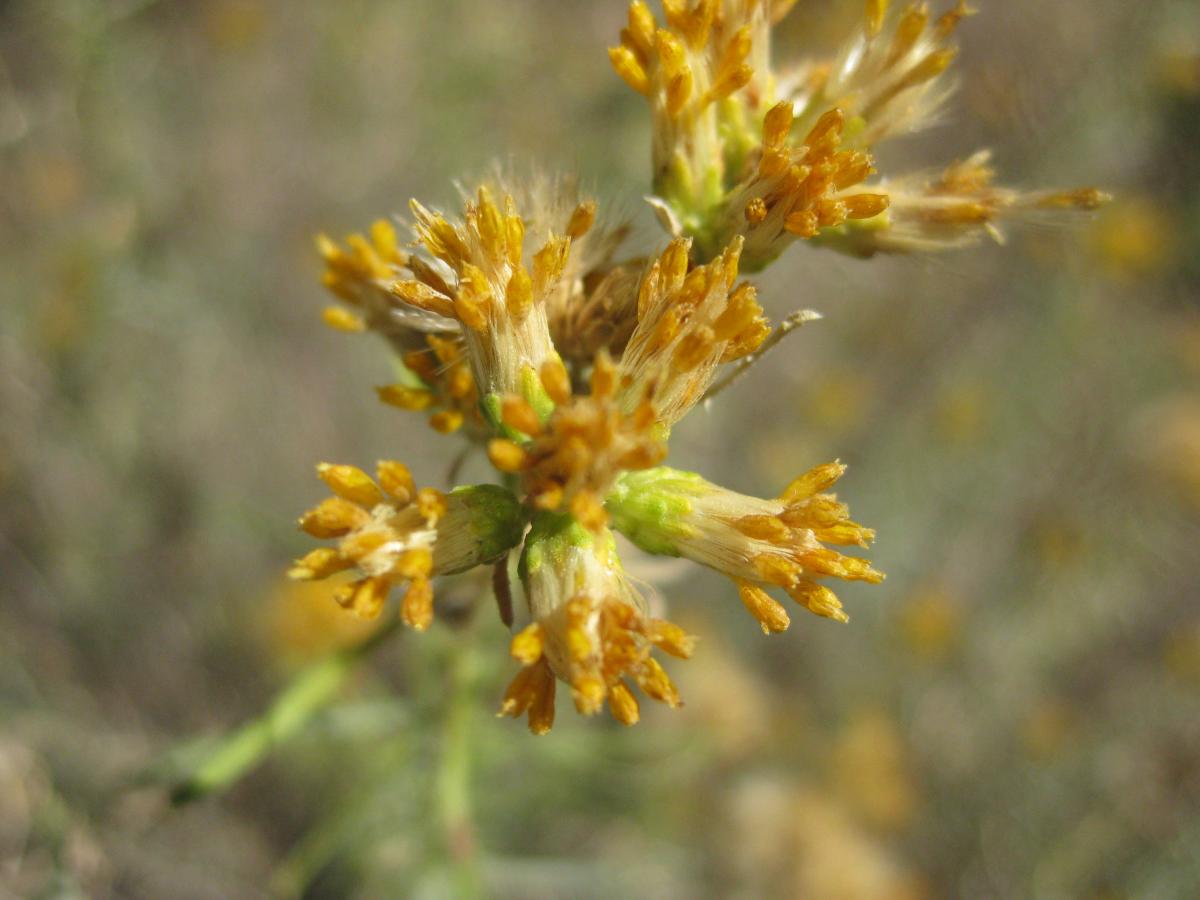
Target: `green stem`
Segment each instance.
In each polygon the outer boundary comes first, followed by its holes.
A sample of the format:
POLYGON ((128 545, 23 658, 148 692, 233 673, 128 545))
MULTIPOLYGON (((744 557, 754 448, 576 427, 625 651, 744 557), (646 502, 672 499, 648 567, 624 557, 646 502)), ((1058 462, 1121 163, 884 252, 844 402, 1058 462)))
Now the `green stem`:
POLYGON ((452 872, 458 898, 483 896, 471 802, 472 748, 472 723, 474 716, 476 665, 473 643, 474 623, 468 623, 450 644, 447 669, 448 679, 441 752, 437 766, 435 786, 435 800, 446 858, 452 872))
POLYGON ((332 654, 304 668, 293 677, 262 715, 244 725, 223 739, 171 792, 172 804, 183 804, 230 786, 260 762, 274 749, 297 735, 314 715, 334 700, 340 688, 359 663, 400 627, 398 619, 383 626, 359 644, 332 654))

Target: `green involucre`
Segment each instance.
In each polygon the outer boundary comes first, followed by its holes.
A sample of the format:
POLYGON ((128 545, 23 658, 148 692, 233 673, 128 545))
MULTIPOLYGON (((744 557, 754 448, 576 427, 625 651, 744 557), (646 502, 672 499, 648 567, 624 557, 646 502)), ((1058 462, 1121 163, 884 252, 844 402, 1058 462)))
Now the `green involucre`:
POLYGON ((502 486, 490 484, 455 487, 448 495, 448 519, 462 517, 450 527, 466 527, 474 540, 476 558, 470 566, 493 561, 521 542, 526 522, 526 514, 523 506, 512 492, 502 486))
POLYGON ((586 548, 595 546, 596 537, 567 512, 541 512, 533 518, 531 528, 527 536, 519 568, 520 578, 525 579, 528 575, 537 573, 544 565, 557 565, 571 548, 586 548))
POLYGON ((706 482, 698 474, 664 467, 659 467, 637 472, 626 472, 620 477, 605 503, 613 527, 646 552, 661 555, 680 556, 677 541, 693 535, 693 529, 686 521, 692 509, 692 497, 702 490, 706 482))
POLYGON ((498 392, 489 392, 479 400, 480 409, 486 420, 502 435, 511 439, 519 439, 519 435, 502 424, 502 398, 498 392))
MULTIPOLYGON (((541 421, 545 423, 556 406, 545 390, 537 373, 531 366, 525 366, 520 373, 520 396, 529 403, 541 421)), ((480 402, 480 407, 483 414, 499 435, 519 443, 523 443, 529 440, 529 436, 508 426, 502 421, 503 399, 501 394, 493 391, 485 395, 480 402)))
POLYGON ((547 393, 537 372, 532 367, 528 366, 521 371, 521 395, 530 404, 541 421, 545 422, 553 411, 556 406, 547 393))

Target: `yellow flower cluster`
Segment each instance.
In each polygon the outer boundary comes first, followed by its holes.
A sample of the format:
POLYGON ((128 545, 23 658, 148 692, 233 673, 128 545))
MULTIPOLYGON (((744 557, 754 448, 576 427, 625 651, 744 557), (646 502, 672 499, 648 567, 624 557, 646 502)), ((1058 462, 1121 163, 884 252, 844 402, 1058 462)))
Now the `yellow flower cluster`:
POLYGON ((690 657, 695 641, 674 623, 649 617, 645 601, 622 572, 612 533, 603 525, 591 531, 571 515, 543 514, 534 521, 520 566, 532 621, 512 641, 510 653, 522 666, 506 692, 500 714, 515 716, 527 713, 530 730, 542 734, 552 723, 556 679, 569 685, 577 711, 588 716, 599 711, 606 700, 613 717, 627 726, 639 721, 639 705, 631 689, 630 681, 648 696, 672 707, 680 705, 679 693, 663 668, 650 654, 656 648, 681 659, 690 657))
POLYGON ((935 17, 923 1, 895 7, 887 0, 867 0, 858 26, 834 59, 801 62, 776 71, 771 59, 771 28, 793 5, 762 0, 669 0, 663 4, 664 23, 660 25, 645 2, 634 0, 620 43, 609 50, 614 70, 651 105, 655 208, 670 232, 695 237, 698 259, 711 259, 736 235, 745 237, 745 265, 754 271, 769 263, 798 238, 855 254, 928 251, 964 245, 984 235, 998 236, 995 221, 1024 212, 1092 210, 1107 198, 1095 188, 1027 194, 992 187, 986 151, 947 169, 942 184, 911 173, 867 183, 876 172, 871 150, 887 140, 936 123, 954 86, 946 75, 958 51, 952 40, 962 20, 971 13, 963 1, 935 17))
POLYGON ((411 240, 402 247, 394 225, 384 220, 341 244, 320 236, 325 286, 344 303, 325 311, 326 323, 344 331, 371 331, 387 339, 403 366, 398 382, 377 388, 381 400, 400 409, 428 413, 431 427, 485 449, 503 484, 420 490, 400 463, 380 462, 374 479, 353 466, 318 466, 333 494, 299 522, 312 537, 333 541, 295 562, 292 577, 311 580, 354 569, 335 599, 363 617, 378 616, 394 587, 404 589, 398 613, 413 629, 425 630, 435 617, 432 578, 494 563, 501 596, 510 555, 517 553, 528 618, 509 648, 520 668, 502 699, 501 714, 527 717, 531 731, 544 734, 554 722, 556 683, 566 683, 578 712, 591 716, 606 704, 617 721, 632 725, 641 715, 634 690, 674 707, 680 695, 653 651, 688 659, 696 641, 677 626, 655 615, 623 569, 614 538, 618 531, 648 553, 687 558, 725 575, 765 633, 787 629, 789 613, 770 592, 782 593, 813 614, 844 623, 849 617, 823 578, 877 583, 884 578, 867 561, 833 548, 869 545, 874 537, 829 490, 846 470, 839 462, 816 466, 771 499, 742 494, 663 464, 673 426, 812 313, 794 314, 772 332, 753 285, 739 280, 740 270, 760 270, 797 239, 856 254, 943 249, 997 233, 998 222, 1095 207, 1105 199, 1097 190, 1023 193, 997 186, 985 151, 935 174, 877 180, 871 149, 885 139, 929 124, 949 93, 943 75, 954 56, 953 33, 968 11, 962 3, 934 19, 924 3, 893 11, 885 0, 867 2, 861 25, 838 58, 776 71, 770 60, 770 30, 793 5, 779 0, 664 0, 662 25, 644 2, 635 0, 611 60, 619 75, 649 102, 653 125, 654 209, 671 234, 664 247, 622 256, 628 226, 612 223, 572 179, 494 175, 465 197, 457 216, 411 201, 411 240))
POLYGON ((303 516, 299 524, 304 531, 318 539, 338 539, 338 546, 317 548, 295 563, 288 575, 301 580, 319 579, 354 566, 363 576, 342 588, 336 596, 338 603, 366 619, 378 616, 393 584, 408 583, 401 612, 407 624, 422 631, 432 622, 433 596, 430 578, 434 571, 434 549, 438 536, 438 524, 447 512, 446 496, 432 488, 417 489, 407 468, 395 461, 382 461, 377 468, 378 482, 354 466, 320 464, 317 473, 335 493, 303 516))

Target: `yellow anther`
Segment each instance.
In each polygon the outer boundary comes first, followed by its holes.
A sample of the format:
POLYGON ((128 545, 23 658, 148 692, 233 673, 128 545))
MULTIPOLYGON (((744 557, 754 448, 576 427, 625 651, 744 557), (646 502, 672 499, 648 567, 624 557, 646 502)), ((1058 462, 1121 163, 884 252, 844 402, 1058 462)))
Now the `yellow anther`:
POLYGON ((534 668, 539 673, 536 677, 533 696, 528 712, 528 728, 534 735, 541 735, 548 733, 553 726, 555 715, 555 702, 556 682, 548 667, 544 663, 534 668))
POLYGON ((837 482, 845 472, 847 467, 838 461, 817 466, 794 479, 785 489, 780 496, 781 502, 788 506, 811 497, 827 489, 837 482))
POLYGON ((512 395, 508 395, 502 399, 501 419, 504 424, 513 430, 532 437, 541 433, 542 425, 540 420, 532 406, 522 398, 512 395))
POLYGON ((376 387, 376 393, 381 401, 390 405, 403 409, 413 411, 420 411, 428 408, 435 402, 435 396, 431 391, 399 384, 376 387))
POLYGON ((440 434, 450 434, 460 429, 464 422, 464 415, 459 410, 442 410, 432 415, 429 420, 430 426, 440 434))
POLYGON ((506 287, 505 304, 509 314, 515 319, 522 319, 528 312, 532 305, 533 297, 533 287, 532 280, 527 270, 523 266, 517 265, 506 287))
POLYGON ((327 306, 322 311, 322 320, 329 327, 339 331, 350 333, 361 332, 366 329, 365 320, 357 314, 343 307, 335 306, 327 306))
POLYGON ((814 151, 823 150, 828 147, 836 147, 844 126, 844 114, 840 108, 833 108, 823 113, 805 138, 803 143, 814 151))
POLYGON ((370 507, 382 501, 383 497, 382 491, 368 475, 360 469, 349 465, 334 465, 320 462, 317 467, 318 475, 330 488, 338 496, 365 507, 370 507))
POLYGON ((825 586, 806 580, 802 580, 787 589, 789 596, 812 613, 844 623, 849 621, 849 617, 845 613, 840 602, 832 590, 825 586))
POLYGON ((595 222, 597 207, 595 200, 590 199, 581 203, 574 209, 567 225, 566 232, 567 236, 574 240, 578 239, 588 232, 595 222))
POLYGON ((409 585, 401 603, 401 618, 410 627, 419 632, 426 630, 432 622, 434 613, 432 584, 428 579, 420 578, 412 581, 409 585))
POLYGON ((923 4, 911 4, 903 13, 897 25, 888 54, 885 66, 892 66, 908 53, 916 43, 927 25, 929 16, 928 8, 923 4))
POLYGON ((372 245, 381 258, 389 261, 396 260, 400 257, 396 232, 392 223, 384 219, 379 219, 371 224, 370 234, 372 245))
POLYGON ((446 513, 446 505, 445 496, 439 491, 433 488, 428 487, 418 490, 416 496, 416 502, 419 512, 427 521, 431 525, 435 524, 446 513))
POLYGON ((433 562, 431 549, 425 547, 417 547, 403 552, 398 557, 392 571, 403 577, 414 580, 428 577, 432 572, 433 562))
POLYGON ((348 533, 354 528, 363 524, 369 517, 368 513, 357 505, 340 497, 330 497, 314 508, 308 511, 299 521, 300 527, 313 537, 320 539, 340 537, 348 533))
POLYGON ((348 596, 340 594, 339 601, 358 617, 365 619, 373 619, 378 617, 386 600, 390 586, 386 579, 378 578, 365 578, 355 584, 352 592, 348 596))
POLYGON ((869 37, 876 37, 881 31, 889 4, 889 0, 866 0, 865 23, 866 32, 869 37))
POLYGON ((579 523, 591 531, 600 531, 606 525, 608 517, 603 505, 599 498, 591 491, 581 490, 572 497, 570 508, 572 514, 579 523))
POLYGON ((296 580, 320 580, 352 566, 354 561, 344 558, 336 549, 325 547, 315 549, 296 561, 288 572, 289 577, 296 580))
POLYGON ((640 717, 638 700, 623 681, 617 681, 609 687, 608 696, 609 709, 614 718, 623 725, 630 726, 638 723, 640 717))
POLYGON ((650 657, 645 660, 641 669, 636 672, 636 679, 639 686, 647 696, 664 703, 674 708, 681 705, 681 699, 675 686, 661 665, 654 658, 650 657))
POLYGON ((695 648, 696 638, 688 634, 679 626, 671 622, 660 619, 654 619, 649 622, 647 628, 647 635, 651 642, 665 652, 673 656, 685 659, 690 658, 695 648))
POLYGON ((647 73, 630 47, 623 45, 619 45, 608 50, 610 60, 616 73, 633 89, 639 93, 648 96, 650 91, 647 73))
POLYGON ((560 359, 554 357, 544 361, 539 374, 543 387, 556 405, 564 404, 571 398, 571 388, 569 376, 565 367, 560 359))
POLYGON ((417 491, 414 480, 409 470, 404 464, 397 461, 385 460, 377 462, 376 475, 379 483, 386 492, 401 503, 409 503, 416 495, 417 491))
POLYGON ((778 517, 767 515, 748 515, 740 518, 734 522, 734 526, 743 534, 750 538, 777 543, 786 542, 790 536, 790 530, 778 517))
POLYGON ((784 631, 790 626, 790 618, 782 605, 763 590, 755 585, 744 581, 738 583, 739 595, 746 608, 759 623, 764 633, 775 633, 784 631))
POLYGON ((542 656, 544 643, 542 629, 540 625, 535 622, 530 624, 514 636, 510 645, 510 655, 516 660, 526 666, 536 663, 542 656))
POLYGON ((842 201, 848 218, 857 219, 870 218, 880 214, 888 208, 891 198, 886 194, 858 194, 845 197, 842 201))
POLYGON ((500 438, 496 438, 489 441, 487 451, 489 459, 496 468, 502 472, 509 473, 519 472, 525 464, 526 458, 525 451, 516 443, 510 440, 500 438))

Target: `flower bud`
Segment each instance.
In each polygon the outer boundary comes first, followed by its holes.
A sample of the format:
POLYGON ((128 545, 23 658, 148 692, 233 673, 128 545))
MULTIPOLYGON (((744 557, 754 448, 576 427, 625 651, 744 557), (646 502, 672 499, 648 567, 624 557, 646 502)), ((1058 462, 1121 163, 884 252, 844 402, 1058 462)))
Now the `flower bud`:
POLYGON ((508 490, 498 485, 481 484, 454 488, 445 498, 446 511, 439 522, 437 539, 433 548, 434 571, 439 574, 452 574, 464 571, 478 565, 493 562, 520 542, 526 522, 524 510, 515 496, 508 490))

